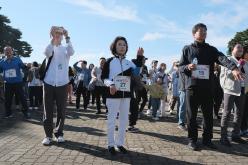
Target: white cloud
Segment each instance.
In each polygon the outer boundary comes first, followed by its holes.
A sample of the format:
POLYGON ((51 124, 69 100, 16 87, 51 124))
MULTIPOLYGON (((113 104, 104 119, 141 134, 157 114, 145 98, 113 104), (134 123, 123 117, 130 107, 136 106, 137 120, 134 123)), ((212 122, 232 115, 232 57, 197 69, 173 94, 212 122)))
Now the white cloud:
POLYGON ((152 41, 164 38, 165 37, 164 34, 157 32, 151 33, 147 32, 149 33, 145 33, 142 39, 142 41, 152 41))
POLYGON ((100 2, 96 0, 66 0, 66 2, 83 7, 87 9, 89 13, 106 17, 112 18, 118 20, 124 20, 137 22, 141 22, 141 19, 137 16, 137 12, 136 10, 132 8, 127 6, 119 5, 114 1, 107 1, 110 3, 106 3, 100 2))
POLYGON ((142 39, 142 41, 149 41, 156 40, 160 39, 165 38, 171 39, 176 41, 185 43, 189 42, 192 38, 191 31, 190 29, 180 27, 179 25, 174 22, 163 17, 156 15, 154 15, 149 18, 152 20, 156 20, 151 24, 154 24, 157 30, 157 32, 151 33, 145 33, 145 34, 142 39))

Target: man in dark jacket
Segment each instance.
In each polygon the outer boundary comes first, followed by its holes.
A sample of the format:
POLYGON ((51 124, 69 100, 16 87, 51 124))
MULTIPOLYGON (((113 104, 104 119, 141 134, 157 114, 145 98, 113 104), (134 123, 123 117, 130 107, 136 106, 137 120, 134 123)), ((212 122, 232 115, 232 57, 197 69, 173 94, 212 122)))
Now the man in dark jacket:
POLYGON ((213 129, 213 95, 211 89, 213 85, 214 69, 214 64, 215 62, 228 68, 232 71, 233 76, 237 79, 242 79, 241 74, 236 65, 232 62, 222 53, 218 51, 215 47, 211 46, 205 42, 206 37, 207 33, 207 29, 206 25, 200 23, 193 26, 192 33, 195 41, 190 45, 185 46, 183 49, 180 64, 180 70, 184 73, 185 77, 186 100, 187 118, 188 134, 189 142, 188 147, 192 150, 197 150, 198 148, 196 143, 198 137, 197 124, 196 120, 198 108, 200 105, 202 110, 203 116, 203 137, 202 142, 204 146, 214 149, 217 147, 211 142, 213 129))

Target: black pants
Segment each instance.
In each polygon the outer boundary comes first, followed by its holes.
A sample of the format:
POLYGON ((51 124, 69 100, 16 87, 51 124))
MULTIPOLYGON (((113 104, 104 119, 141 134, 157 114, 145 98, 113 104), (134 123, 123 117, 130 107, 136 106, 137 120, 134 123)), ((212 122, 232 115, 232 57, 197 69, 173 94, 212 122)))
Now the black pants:
POLYGON ((22 83, 17 83, 9 84, 11 83, 6 83, 5 86, 5 104, 6 116, 8 116, 12 114, 12 112, 11 108, 13 96, 16 95, 16 96, 21 102, 23 108, 22 109, 23 113, 27 113, 28 109, 28 108, 25 96, 24 94, 23 85, 22 83))
POLYGON ((97 111, 101 111, 101 96, 102 98, 102 102, 105 106, 106 104, 106 93, 105 89, 107 88, 100 86, 95 86, 95 88, 93 92, 92 92, 95 96, 96 101, 97 111))
POLYGON ((44 128, 46 136, 52 138, 53 128, 53 117, 54 107, 54 103, 56 103, 56 108, 57 116, 54 133, 55 137, 63 136, 63 131, 65 119, 65 114, 67 95, 67 85, 57 87, 44 83, 44 111, 43 118, 44 128))
POLYGON ((129 126, 133 126, 137 124, 136 123, 138 119, 138 113, 139 109, 137 100, 135 99, 137 98, 131 98, 130 103, 130 109, 129 122, 129 126))
POLYGON ((213 136, 213 100, 212 93, 211 89, 201 88, 191 88, 193 89, 186 90, 186 102, 187 116, 188 136, 190 142, 196 142, 198 138, 197 122, 196 119, 199 106, 201 106, 201 108, 203 115, 203 135, 202 133, 203 138, 203 142, 210 142, 213 136))
POLYGON ((42 86, 30 86, 29 89, 29 93, 30 107, 38 107, 42 104, 41 102, 42 98, 41 100, 42 94, 42 86))
POLYGON ((84 87, 80 82, 76 90, 76 108, 79 109, 80 105, 80 99, 81 95, 83 95, 84 105, 83 103, 84 109, 86 109, 89 103, 89 99, 88 90, 86 87, 84 87))
POLYGON ((224 96, 222 88, 219 89, 219 88, 215 90, 213 95, 214 103, 213 102, 214 106, 214 113, 217 117, 219 112, 219 111, 223 98, 223 94, 224 96))
POLYGON ((91 104, 95 104, 96 97, 94 92, 93 91, 89 91, 88 89, 88 94, 87 94, 89 98, 89 102, 91 99, 91 104))
POLYGON ((246 93, 245 98, 245 103, 244 107, 242 120, 241 125, 241 131, 244 131, 248 129, 248 93, 246 93))
POLYGON ((148 101, 147 92, 145 88, 140 89, 142 90, 137 90, 136 92, 137 102, 139 106, 141 99, 142 97, 142 102, 139 109, 139 112, 142 112, 143 111, 147 101, 148 101))

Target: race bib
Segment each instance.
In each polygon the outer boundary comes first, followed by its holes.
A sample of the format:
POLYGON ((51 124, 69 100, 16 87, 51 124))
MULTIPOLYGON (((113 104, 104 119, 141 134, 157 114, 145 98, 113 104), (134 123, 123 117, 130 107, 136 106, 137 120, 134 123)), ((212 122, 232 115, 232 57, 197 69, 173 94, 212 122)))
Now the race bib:
POLYGON ((130 92, 130 89, 131 81, 129 76, 117 76, 114 78, 114 82, 115 86, 119 92, 120 91, 130 92))
POLYGON ((10 70, 6 70, 5 73, 5 77, 8 78, 13 78, 17 77, 16 72, 16 70, 14 69, 8 69, 10 70))
POLYGON ((209 79, 209 65, 197 65, 195 70, 192 71, 192 78, 195 79, 209 79))
POLYGON ((79 80, 84 80, 84 75, 85 74, 81 73, 79 75, 79 80))

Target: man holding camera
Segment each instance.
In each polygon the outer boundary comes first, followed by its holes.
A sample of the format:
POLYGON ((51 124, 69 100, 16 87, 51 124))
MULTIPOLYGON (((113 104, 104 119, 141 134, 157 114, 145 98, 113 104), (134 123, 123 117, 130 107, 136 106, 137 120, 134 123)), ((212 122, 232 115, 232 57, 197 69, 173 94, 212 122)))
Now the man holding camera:
POLYGON ((55 136, 55 140, 59 143, 64 142, 63 131, 64 124, 65 118, 65 111, 67 96, 67 85, 69 82, 68 72, 70 55, 71 57, 74 53, 74 50, 72 46, 70 41, 70 37, 68 36, 68 32, 62 27, 53 26, 51 29, 50 36, 52 39, 50 44, 46 47, 45 54, 47 58, 52 57, 50 65, 46 73, 44 80, 44 115, 43 120, 44 124, 44 128, 46 136, 41 143, 44 145, 48 145, 52 142, 53 124, 53 109, 54 101, 56 102, 57 118, 55 127, 56 126, 54 134, 55 136), (63 34, 66 40, 66 47, 61 44, 63 38, 63 34))

